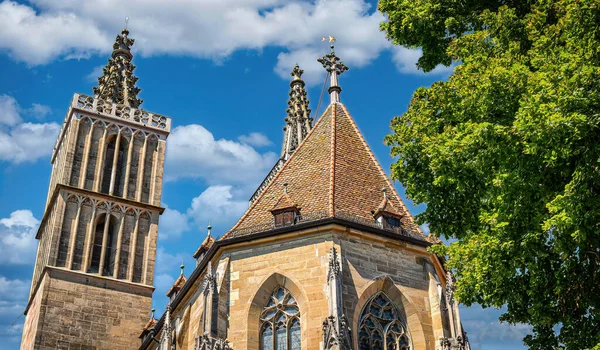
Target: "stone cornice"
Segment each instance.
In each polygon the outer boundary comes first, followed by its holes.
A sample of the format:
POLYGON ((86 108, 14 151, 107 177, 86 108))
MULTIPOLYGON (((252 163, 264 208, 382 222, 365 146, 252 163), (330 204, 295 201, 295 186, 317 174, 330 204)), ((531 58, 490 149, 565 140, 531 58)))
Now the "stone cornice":
POLYGON ((124 291, 129 290, 133 292, 138 292, 138 294, 148 294, 150 297, 155 289, 154 287, 138 283, 115 279, 111 277, 90 274, 80 271, 70 270, 65 268, 50 266, 46 265, 43 270, 32 292, 25 310, 24 313, 26 315, 37 292, 44 278, 46 273, 51 274, 51 273, 65 276, 69 276, 73 278, 83 278, 87 279, 87 284, 92 284, 103 285, 103 288, 110 288, 124 291))
POLYGON ((53 191, 51 198, 39 225, 35 238, 40 240, 44 225, 53 209, 56 202, 56 199, 61 190, 64 190, 71 193, 84 195, 102 200, 121 203, 127 206, 129 206, 150 211, 158 212, 159 215, 164 212, 165 208, 145 203, 97 192, 62 184, 57 184, 53 191))

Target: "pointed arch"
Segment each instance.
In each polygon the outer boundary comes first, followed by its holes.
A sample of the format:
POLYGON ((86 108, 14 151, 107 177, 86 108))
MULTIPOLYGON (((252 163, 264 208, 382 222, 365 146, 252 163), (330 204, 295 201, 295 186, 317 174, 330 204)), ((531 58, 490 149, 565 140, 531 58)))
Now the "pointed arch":
POLYGON ((106 137, 103 165, 102 177, 100 191, 107 194, 111 193, 111 189, 115 196, 122 197, 124 188, 125 180, 124 176, 126 171, 127 161, 127 153, 129 146, 129 139, 120 133, 118 132, 118 128, 115 124, 111 124, 108 130, 117 129, 117 133, 112 132, 106 137))
POLYGON ((98 273, 107 276, 112 276, 115 261, 117 237, 119 226, 119 222, 117 217, 113 215, 112 216, 109 211, 98 215, 95 220, 93 233, 91 261, 88 271, 90 273, 98 273), (102 261, 102 257, 104 257, 104 261, 102 261))
MULTIPOLYGON (((249 305, 247 323, 247 350, 256 350, 260 349, 261 343, 261 333, 266 326, 261 323, 261 315, 266 307, 272 299, 271 298, 272 294, 280 287, 288 291, 290 296, 294 298, 299 311, 299 315, 306 319, 309 317, 309 304, 305 292, 301 286, 290 278, 279 273, 273 273, 262 282, 256 291, 249 305)), ((307 322, 299 322, 301 343, 306 345, 306 342, 307 322)), ((296 318, 288 318, 290 327, 295 325, 291 323, 296 318)), ((273 338, 276 334, 277 329, 271 329, 273 338)))
POLYGON ((358 292, 359 298, 352 319, 352 332, 356 335, 353 340, 355 349, 359 349, 359 329, 361 321, 361 314, 366 305, 378 294, 383 293, 394 305, 399 315, 400 322, 404 322, 411 339, 412 343, 411 349, 425 348, 427 343, 422 321, 418 310, 414 304, 399 288, 389 276, 385 275, 374 280, 361 291, 358 292))

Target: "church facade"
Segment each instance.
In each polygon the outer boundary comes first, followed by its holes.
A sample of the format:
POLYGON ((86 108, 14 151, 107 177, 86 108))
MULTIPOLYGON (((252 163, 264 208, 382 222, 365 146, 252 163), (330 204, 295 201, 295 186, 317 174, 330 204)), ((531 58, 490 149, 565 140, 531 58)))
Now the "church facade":
POLYGON ((165 149, 171 123, 169 118, 140 109, 130 49, 133 42, 125 29, 116 39, 113 52, 92 97, 75 94, 52 157, 53 170, 45 213, 38 233, 39 245, 21 345, 22 349, 216 349, 296 350, 319 349, 470 349, 461 324, 458 305, 453 296, 453 277, 440 258, 426 251, 429 246, 440 242, 422 233, 370 149, 340 97, 338 78, 347 68, 336 55, 332 44, 330 53, 319 59, 330 78, 330 103, 314 123, 299 66, 293 67, 281 157, 250 199, 249 209, 229 231, 216 240, 210 231, 194 255, 196 267, 188 277, 182 273, 167 294, 168 304, 161 318, 148 317, 151 306, 157 240, 165 149))

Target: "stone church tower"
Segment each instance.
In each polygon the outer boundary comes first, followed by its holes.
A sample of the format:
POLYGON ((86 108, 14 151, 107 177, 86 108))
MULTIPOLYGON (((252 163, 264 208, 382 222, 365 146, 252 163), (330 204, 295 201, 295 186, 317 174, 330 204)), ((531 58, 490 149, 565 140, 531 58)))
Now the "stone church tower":
POLYGON ((428 252, 427 247, 439 243, 436 239, 423 235, 371 151, 346 107, 341 103, 338 76, 348 69, 336 55, 332 45, 330 53, 319 59, 330 77, 330 103, 313 127, 300 68, 294 67, 282 156, 252 198, 250 206, 237 223, 218 240, 209 233, 194 255, 197 261, 194 271, 187 277, 182 273, 169 291, 166 311, 158 321, 152 317, 140 333, 141 349, 184 350, 350 350, 469 350, 469 344, 461 325, 458 304, 454 299, 453 278, 438 257, 428 252))
POLYGON ((138 336, 146 321, 151 305, 159 216, 164 211, 160 206, 165 149, 170 127, 169 118, 140 109, 140 104, 130 49, 134 41, 124 29, 116 38, 111 56, 94 90, 94 97, 75 94, 66 116, 51 158, 53 166, 45 212, 36 237, 39 243, 22 340, 21 349, 133 349, 139 346, 138 336))

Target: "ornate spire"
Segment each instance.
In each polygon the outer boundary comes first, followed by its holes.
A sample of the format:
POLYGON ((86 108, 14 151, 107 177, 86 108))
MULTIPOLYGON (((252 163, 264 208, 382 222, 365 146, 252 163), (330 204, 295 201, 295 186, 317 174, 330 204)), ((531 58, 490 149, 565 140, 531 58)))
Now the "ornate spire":
POLYGON ((330 36, 327 38, 322 38, 322 41, 329 40, 331 51, 330 53, 317 60, 320 64, 321 63, 326 70, 330 75, 330 86, 328 90, 331 99, 331 103, 340 102, 339 94, 341 93, 342 89, 338 85, 338 81, 337 77, 349 69, 334 52, 334 44, 337 39, 334 37, 330 36))
POLYGON ((296 64, 290 75, 293 77, 290 83, 290 88, 287 112, 287 116, 285 119, 286 125, 284 128, 284 141, 281 154, 281 159, 287 160, 306 136, 312 127, 312 119, 310 116, 309 102, 307 98, 307 94, 305 88, 305 83, 301 78, 304 71, 296 64))
POLYGON ((135 86, 138 79, 133 73, 135 67, 131 62, 133 56, 130 50, 135 40, 128 37, 129 31, 123 28, 120 35, 117 36, 113 45, 113 50, 112 54, 103 70, 103 75, 98 78, 98 86, 93 88, 94 95, 98 98, 110 101, 114 103, 121 104, 134 108, 138 108, 143 101, 136 96, 142 90, 135 86))

